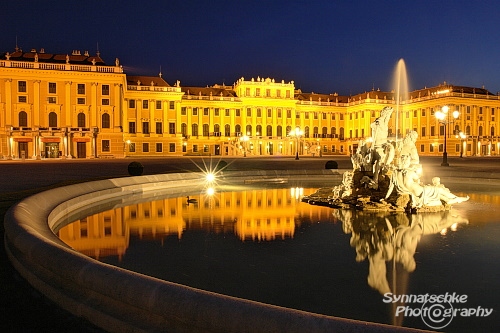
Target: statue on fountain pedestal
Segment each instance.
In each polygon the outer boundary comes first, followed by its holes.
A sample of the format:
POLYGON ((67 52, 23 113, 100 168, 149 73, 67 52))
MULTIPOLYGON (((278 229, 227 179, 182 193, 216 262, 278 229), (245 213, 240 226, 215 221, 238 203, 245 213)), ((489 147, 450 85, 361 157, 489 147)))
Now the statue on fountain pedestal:
POLYGON ((418 135, 416 131, 410 131, 400 142, 392 142, 388 140, 389 129, 388 124, 393 111, 392 107, 384 107, 379 116, 371 125, 372 137, 360 142, 355 154, 351 158, 354 170, 345 172, 342 184, 334 187, 325 199, 323 190, 302 199, 311 203, 326 203, 333 207, 345 208, 351 206, 361 210, 384 211, 436 211, 449 209, 450 205, 467 201, 469 197, 458 197, 440 183, 439 177, 434 177, 431 184, 423 185, 420 179, 423 171, 416 145, 418 135))

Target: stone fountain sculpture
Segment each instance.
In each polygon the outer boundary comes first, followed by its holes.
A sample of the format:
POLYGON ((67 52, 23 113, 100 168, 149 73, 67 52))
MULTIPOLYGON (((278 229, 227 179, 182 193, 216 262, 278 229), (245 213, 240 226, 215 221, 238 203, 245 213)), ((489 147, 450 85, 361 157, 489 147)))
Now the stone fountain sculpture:
POLYGON ((417 131, 410 131, 403 140, 394 143, 388 139, 388 124, 393 111, 393 107, 384 107, 379 116, 371 125, 371 138, 361 142, 352 157, 353 171, 344 172, 342 184, 329 189, 321 189, 309 196, 302 199, 312 204, 320 204, 340 208, 355 208, 363 210, 384 211, 407 211, 414 212, 447 210, 452 205, 468 200, 469 196, 461 197, 452 194, 450 190, 440 183, 440 177, 434 177, 431 184, 423 184, 420 179, 423 171, 415 143, 418 137, 417 131))

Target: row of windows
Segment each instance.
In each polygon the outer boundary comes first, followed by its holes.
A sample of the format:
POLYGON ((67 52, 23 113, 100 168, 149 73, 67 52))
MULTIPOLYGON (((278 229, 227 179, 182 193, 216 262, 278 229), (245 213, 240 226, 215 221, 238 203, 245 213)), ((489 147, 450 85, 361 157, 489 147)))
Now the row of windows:
MULTIPOLYGON (((28 127, 28 114, 24 111, 20 111, 18 117, 19 127, 28 127)), ((48 116, 48 127, 58 127, 57 122, 57 113, 51 111, 48 116)), ((101 124, 102 128, 110 128, 111 121, 109 113, 104 113, 101 118, 101 124)), ((86 127, 86 115, 83 113, 79 113, 77 117, 77 127, 86 127)))
MULTIPOLYGON (((18 92, 22 93, 26 93, 27 91, 27 81, 18 81, 18 92)), ((53 82, 49 82, 48 85, 48 90, 49 94, 56 94, 57 92, 57 83, 53 82)), ((101 94, 104 95, 110 95, 110 86, 106 84, 102 84, 104 85, 101 85, 101 94)), ((86 84, 77 84, 77 93, 80 94, 85 94, 86 92, 86 84)))
MULTIPOLYGON (((26 95, 21 95, 19 96, 18 97, 18 102, 21 103, 28 103, 28 96, 26 95)), ((47 96, 47 103, 50 104, 57 104, 57 97, 53 96, 49 96, 48 98, 47 96)), ((79 97, 78 99, 77 97, 77 104, 80 105, 85 105, 86 103, 86 99, 84 98, 79 97)), ((101 99, 101 105, 110 105, 110 100, 106 98, 107 99, 101 99)))
MULTIPOLYGON (((129 99, 128 102, 128 107, 132 109, 136 108, 136 100, 133 99, 129 99)), ((149 109, 149 100, 142 100, 142 108, 145 109, 149 109)), ((155 101, 155 108, 158 109, 162 109, 162 107, 163 101, 159 100, 155 101)), ((169 101, 169 109, 173 110, 174 108, 175 110, 175 102, 173 101, 169 101)))

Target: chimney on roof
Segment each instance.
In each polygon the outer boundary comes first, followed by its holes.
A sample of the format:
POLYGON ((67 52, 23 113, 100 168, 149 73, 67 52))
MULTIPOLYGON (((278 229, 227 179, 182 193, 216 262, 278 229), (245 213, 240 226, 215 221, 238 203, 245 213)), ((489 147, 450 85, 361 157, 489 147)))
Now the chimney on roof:
POLYGON ((46 53, 45 52, 44 48, 41 48, 39 53, 44 54, 42 53, 46 53))
POLYGON ((86 51, 84 51, 84 55, 87 57, 89 57, 89 53, 86 49, 86 51))
POLYGON ((72 53, 72 55, 81 55, 81 54, 80 50, 73 50, 72 53))
POLYGON ((32 53, 36 53, 36 49, 34 48, 32 48, 30 52, 32 53))

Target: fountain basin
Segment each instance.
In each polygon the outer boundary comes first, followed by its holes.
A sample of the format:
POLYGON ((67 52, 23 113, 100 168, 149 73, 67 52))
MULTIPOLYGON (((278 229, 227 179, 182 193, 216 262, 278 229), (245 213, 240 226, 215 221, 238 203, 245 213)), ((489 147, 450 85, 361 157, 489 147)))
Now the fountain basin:
MULTIPOLYGON (((97 205, 110 206, 120 205, 167 193, 189 193, 204 185, 203 173, 186 173, 122 178, 92 182, 58 188, 29 197, 11 208, 5 216, 5 245, 9 258, 15 267, 26 280, 55 303, 74 314, 85 318, 105 330, 118 332, 137 331, 213 332, 263 332, 330 332, 334 331, 355 332, 368 329, 375 332, 413 332, 417 330, 339 318, 300 311, 222 295, 156 279, 99 262, 76 252, 59 240, 52 230, 71 219, 71 215, 77 214, 88 207, 97 205)), ((317 171, 261 171, 223 172, 222 180, 235 184, 257 179, 315 179, 337 183, 341 180, 341 170, 321 170, 317 171)))

